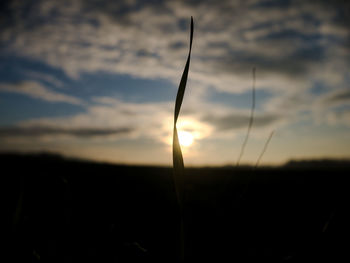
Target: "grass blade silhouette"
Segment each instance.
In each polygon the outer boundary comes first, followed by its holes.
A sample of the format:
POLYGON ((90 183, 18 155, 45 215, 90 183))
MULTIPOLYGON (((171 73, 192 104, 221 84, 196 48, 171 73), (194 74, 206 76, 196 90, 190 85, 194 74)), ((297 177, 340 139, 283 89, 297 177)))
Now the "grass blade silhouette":
POLYGON ((184 70, 182 76, 178 89, 175 105, 174 117, 173 140, 173 160, 174 178, 177 195, 177 198, 179 202, 180 206, 182 206, 183 198, 183 189, 184 191, 183 183, 184 167, 183 158, 179 141, 177 129, 176 125, 177 121, 180 111, 184 95, 187 81, 190 62, 191 51, 192 47, 193 31, 193 19, 191 16, 191 28, 190 41, 189 52, 184 70))
POLYGON ((174 114, 173 142, 173 174, 177 199, 180 208, 181 228, 181 238, 181 243, 180 259, 183 263, 184 259, 184 217, 183 213, 184 207, 184 194, 185 186, 184 169, 184 165, 183 158, 178 136, 177 128, 176 126, 182 103, 186 87, 190 62, 193 34, 193 19, 191 16, 191 23, 190 40, 189 51, 186 64, 180 81, 176 98, 174 114))
POLYGON ((248 128, 246 135, 246 136, 242 145, 240 153, 237 161, 236 166, 239 166, 240 162, 241 159, 244 153, 245 148, 249 138, 251 129, 253 124, 254 119, 255 103, 255 84, 256 80, 255 73, 256 70, 254 66, 253 71, 253 76, 252 95, 252 100, 251 113, 249 121, 248 128))
POLYGON ((256 169, 260 163, 261 160, 266 151, 271 139, 272 139, 272 137, 274 133, 274 131, 272 131, 269 136, 266 142, 265 143, 262 151, 258 158, 254 167, 254 169, 256 169))

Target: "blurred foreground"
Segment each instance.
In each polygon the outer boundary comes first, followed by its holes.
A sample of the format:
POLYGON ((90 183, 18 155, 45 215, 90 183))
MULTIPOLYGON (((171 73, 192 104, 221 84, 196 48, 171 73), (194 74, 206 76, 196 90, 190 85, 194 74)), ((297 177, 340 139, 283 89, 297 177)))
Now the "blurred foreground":
MULTIPOLYGON (((7 221, 8 241, 10 258, 15 262, 82 262, 86 261, 101 262, 176 262, 179 242, 179 219, 171 168, 109 165, 72 160, 53 155, 21 155, 1 154, 0 158, 3 168, 2 177, 6 200, 5 213, 7 221)), ((348 257, 349 244, 348 240, 350 218, 347 214, 349 196, 348 177, 350 166, 348 162, 295 162, 279 168, 261 168, 254 171, 248 167, 237 169, 231 167, 215 168, 186 168, 187 180, 185 218, 185 252, 186 262, 260 262, 317 262, 324 260, 338 263, 348 257)))

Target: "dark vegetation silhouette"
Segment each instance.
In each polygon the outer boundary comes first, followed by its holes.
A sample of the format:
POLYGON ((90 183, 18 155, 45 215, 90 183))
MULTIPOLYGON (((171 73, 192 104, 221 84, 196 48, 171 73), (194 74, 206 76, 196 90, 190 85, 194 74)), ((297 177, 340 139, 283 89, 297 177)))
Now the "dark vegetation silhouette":
POLYGON ((181 263, 185 260, 185 241, 186 237, 185 220, 185 197, 186 177, 185 175, 183 158, 176 125, 179 115, 183 99, 185 92, 189 70, 192 46, 193 36, 193 17, 191 17, 190 34, 190 38, 189 51, 186 63, 180 82, 175 102, 174 116, 173 135, 173 175, 175 188, 178 202, 179 206, 180 224, 180 234, 179 253, 179 257, 181 263))
MULTIPOLYGON (((2 185, 6 190, 5 201, 6 229, 10 235, 6 243, 11 247, 7 250, 13 262, 45 262, 178 262, 179 226, 179 215, 171 168, 163 167, 113 165, 67 159, 54 155, 34 155, 0 154, 3 169, 2 185)), ((250 167, 186 168, 186 244, 186 262, 262 262, 316 262, 323 260, 330 262, 338 262, 347 257, 349 229, 348 203, 350 193, 348 187, 349 162, 328 161, 322 162, 293 162, 281 167, 261 167, 253 172, 250 167)))
POLYGON ((292 161, 281 167, 257 167, 272 137, 272 131, 254 167, 239 167, 254 121, 255 98, 255 68, 253 74, 252 108, 247 131, 236 165, 224 167, 184 168, 181 148, 178 139, 176 125, 185 91, 190 61, 193 33, 193 20, 191 17, 191 28, 189 53, 176 98, 174 115, 173 168, 165 167, 115 165, 63 158, 59 155, 45 154, 0 154, 3 172, 2 177, 6 195, 5 213, 6 217, 6 229, 9 235, 7 254, 12 262, 187 262, 316 262, 320 261, 339 262, 348 256, 349 217, 347 211, 349 197, 348 184, 350 161, 319 160, 311 161, 292 161))

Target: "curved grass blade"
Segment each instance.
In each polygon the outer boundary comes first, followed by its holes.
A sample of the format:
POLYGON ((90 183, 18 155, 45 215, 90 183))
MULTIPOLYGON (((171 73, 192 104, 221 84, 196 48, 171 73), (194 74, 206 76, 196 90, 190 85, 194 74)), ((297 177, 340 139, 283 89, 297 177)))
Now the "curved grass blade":
POLYGON ((180 227, 180 261, 184 262, 185 241, 184 220, 184 193, 185 187, 184 168, 184 164, 176 126, 182 103, 187 81, 190 62, 191 51, 192 47, 193 31, 193 19, 191 16, 191 25, 190 40, 189 51, 186 64, 180 81, 176 98, 174 114, 173 142, 173 174, 177 199, 179 205, 180 211, 180 218, 181 222, 180 227))
POLYGON ((175 104, 174 117, 173 140, 173 164, 175 187, 178 201, 181 208, 183 204, 184 184, 184 167, 183 158, 179 141, 178 134, 176 126, 177 121, 180 111, 185 91, 187 81, 190 62, 193 34, 193 19, 191 16, 191 25, 190 42, 189 51, 186 64, 183 72, 181 80, 179 85, 175 104))

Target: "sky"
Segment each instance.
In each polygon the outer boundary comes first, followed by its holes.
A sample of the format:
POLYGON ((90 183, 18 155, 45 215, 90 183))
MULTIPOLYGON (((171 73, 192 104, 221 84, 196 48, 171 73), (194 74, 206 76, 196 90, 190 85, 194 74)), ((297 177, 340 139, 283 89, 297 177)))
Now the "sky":
POLYGON ((189 45, 190 16, 194 18, 194 33, 192 54, 187 87, 178 123, 185 165, 228 165, 237 163, 248 126, 252 105, 253 68, 255 68, 256 103, 253 123, 241 163, 256 163, 271 133, 274 132, 261 161, 261 165, 280 164, 292 159, 350 158, 350 2, 343 0, 324 1, 320 0, 283 0, 279 1, 245 0, 142 1, 138 0, 111 1, 81 0, 70 1, 62 0, 16 0, 0 2, 0 152, 54 152, 67 156, 116 163, 158 165, 172 165, 171 149, 174 107, 177 90, 186 61, 189 45))

